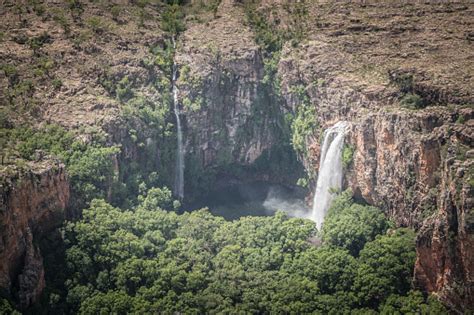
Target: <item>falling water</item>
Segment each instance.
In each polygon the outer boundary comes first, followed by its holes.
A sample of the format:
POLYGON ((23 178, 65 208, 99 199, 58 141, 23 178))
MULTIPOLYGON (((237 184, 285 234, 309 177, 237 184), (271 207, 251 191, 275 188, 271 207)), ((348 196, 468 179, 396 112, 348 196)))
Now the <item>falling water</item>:
MULTIPOLYGON (((178 95, 178 89, 176 85, 178 70, 177 63, 173 62, 172 84, 172 88, 174 108, 174 112, 176 117, 177 129, 177 150, 176 167, 174 189, 174 193, 181 201, 184 197, 184 159, 183 138, 181 125, 179 104, 178 95)), ((176 50, 176 43, 173 37, 173 49, 176 50)))
POLYGON ((318 230, 320 229, 327 211, 333 198, 332 189, 340 190, 342 186, 342 177, 343 173, 342 166, 342 153, 345 133, 347 128, 347 123, 342 121, 341 121, 325 131, 323 143, 321 151, 319 171, 315 194, 313 204, 311 219, 316 222, 318 230))

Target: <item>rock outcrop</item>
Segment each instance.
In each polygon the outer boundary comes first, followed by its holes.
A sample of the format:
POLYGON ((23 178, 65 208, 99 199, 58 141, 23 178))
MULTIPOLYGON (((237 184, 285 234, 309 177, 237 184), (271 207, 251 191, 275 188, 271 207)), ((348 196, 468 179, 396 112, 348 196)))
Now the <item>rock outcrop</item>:
POLYGON ((0 216, 0 273, 0 287, 7 296, 15 294, 21 307, 25 308, 37 301, 45 285, 44 272, 42 259, 38 244, 46 234, 61 224, 64 217, 64 213, 69 199, 69 185, 63 165, 57 161, 48 159, 29 165, 29 171, 14 170, 15 175, 2 173, 0 216))

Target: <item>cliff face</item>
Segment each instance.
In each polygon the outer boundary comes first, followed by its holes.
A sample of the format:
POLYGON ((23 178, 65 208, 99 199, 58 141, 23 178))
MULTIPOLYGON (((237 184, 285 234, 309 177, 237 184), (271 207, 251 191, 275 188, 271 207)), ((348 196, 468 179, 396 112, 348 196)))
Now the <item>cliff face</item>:
POLYGON ((62 164, 53 160, 44 160, 29 166, 30 170, 25 173, 18 173, 7 178, 2 174, 3 181, 2 185, 0 221, 0 262, 0 287, 8 294, 16 294, 21 307, 26 308, 38 299, 45 285, 43 263, 38 244, 45 235, 61 224, 69 197, 69 184, 62 164))
POLYGON ((187 153, 196 156, 203 166, 210 167, 222 164, 238 163, 247 165, 253 163, 264 151, 272 146, 276 139, 272 129, 272 113, 263 111, 269 100, 265 98, 261 81, 263 77, 263 63, 258 45, 254 42, 253 34, 250 28, 244 24, 245 16, 240 7, 236 7, 233 1, 222 1, 214 18, 206 23, 190 23, 186 31, 180 36, 176 61, 180 71, 180 76, 178 81, 179 95, 186 123, 185 134, 187 153))
POLYGON ((438 207, 439 211, 435 215, 424 221, 418 235, 417 244, 417 261, 415 267, 415 284, 432 292, 436 292, 446 300, 452 308, 461 313, 465 311, 465 307, 473 308, 472 299, 474 293, 473 282, 474 260, 472 256, 474 249, 474 222, 473 209, 474 205, 472 185, 466 183, 465 177, 469 176, 466 171, 473 168, 472 149, 469 153, 471 159, 463 162, 456 160, 453 150, 448 150, 448 156, 441 167, 442 171, 441 186, 438 207))
POLYGON ((437 294, 457 312, 473 308, 473 283, 474 259, 471 253, 474 240, 473 230, 473 171, 474 117, 472 89, 472 80, 462 80, 473 75, 469 62, 470 54, 462 48, 470 45, 470 41, 463 38, 433 34, 433 21, 442 19, 446 24, 445 33, 456 31, 463 35, 467 15, 474 9, 462 5, 418 6, 400 8, 396 5, 310 5, 308 10, 315 14, 315 21, 307 20, 315 28, 309 35, 309 40, 298 47, 285 47, 279 67, 283 96, 289 108, 297 109, 298 101, 292 87, 298 84, 305 86, 305 91, 316 108, 316 130, 306 137, 307 155, 302 156, 306 169, 317 170, 320 135, 324 129, 342 119, 351 122, 351 129, 345 141, 354 149, 353 157, 346 172, 345 183, 354 192, 355 196, 381 208, 400 226, 411 226, 419 231, 417 242, 417 259, 414 276, 418 287, 437 294), (407 93, 420 99, 420 107, 414 110, 403 101, 407 93), (453 65, 468 70, 457 75, 447 69, 453 65), (412 19, 414 12, 418 12, 416 24, 412 19), (432 40, 437 37, 436 45, 432 40))

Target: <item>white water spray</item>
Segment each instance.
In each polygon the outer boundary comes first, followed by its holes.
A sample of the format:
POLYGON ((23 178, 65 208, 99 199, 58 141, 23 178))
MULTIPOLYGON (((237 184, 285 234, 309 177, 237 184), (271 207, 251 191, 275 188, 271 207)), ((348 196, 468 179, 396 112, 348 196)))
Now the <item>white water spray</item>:
MULTIPOLYGON (((177 150, 176 167, 174 189, 174 193, 181 201, 184 197, 184 157, 183 138, 181 125, 179 104, 178 95, 178 89, 176 85, 178 70, 177 63, 173 62, 172 84, 172 88, 174 108, 174 112, 176 117, 177 129, 177 150)), ((173 37, 173 49, 176 50, 176 42, 173 37)))
POLYGON ((280 210, 286 212, 290 217, 307 218, 310 210, 307 206, 304 200, 291 195, 283 189, 277 186, 270 187, 263 205, 265 209, 267 214, 274 214, 275 212, 280 210))
POLYGON ((315 222, 319 231, 320 229, 327 211, 333 198, 332 190, 340 190, 342 186, 343 169, 342 164, 342 155, 345 133, 347 129, 347 123, 343 121, 337 123, 325 131, 324 138, 321 150, 320 162, 318 178, 313 203, 313 208, 311 218, 315 222))

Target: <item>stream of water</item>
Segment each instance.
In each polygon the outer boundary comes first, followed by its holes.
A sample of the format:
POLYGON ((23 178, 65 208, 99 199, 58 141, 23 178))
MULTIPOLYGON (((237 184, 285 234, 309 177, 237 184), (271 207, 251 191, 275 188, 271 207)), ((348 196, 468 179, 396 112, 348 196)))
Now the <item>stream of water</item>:
MULTIPOLYGON (((177 64, 173 61, 172 86, 174 112, 176 117, 177 131, 177 143, 176 166, 174 188, 174 193, 180 200, 184 200, 184 157, 183 138, 180 114, 178 95, 179 90, 176 85, 178 70, 177 64)), ((173 49, 176 50, 176 42, 173 37, 173 49)))

